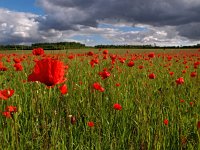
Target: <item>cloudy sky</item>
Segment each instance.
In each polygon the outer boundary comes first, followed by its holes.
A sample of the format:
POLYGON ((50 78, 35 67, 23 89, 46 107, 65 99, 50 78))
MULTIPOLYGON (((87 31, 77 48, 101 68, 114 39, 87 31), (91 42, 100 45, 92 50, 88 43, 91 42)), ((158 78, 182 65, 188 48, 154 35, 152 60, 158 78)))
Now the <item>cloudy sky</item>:
POLYGON ((200 43, 200 0, 0 0, 0 44, 29 44, 39 42, 50 42, 73 41, 77 41, 87 45, 110 44, 130 44, 139 45, 154 44, 162 46, 165 45, 171 46, 172 45, 191 45, 200 43))

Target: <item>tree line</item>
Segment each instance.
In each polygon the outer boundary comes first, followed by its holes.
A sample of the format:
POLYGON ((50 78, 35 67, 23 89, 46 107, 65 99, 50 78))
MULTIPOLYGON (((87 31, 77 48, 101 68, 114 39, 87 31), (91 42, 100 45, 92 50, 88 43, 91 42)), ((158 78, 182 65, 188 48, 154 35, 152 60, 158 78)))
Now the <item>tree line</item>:
POLYGON ((184 49, 189 48, 200 48, 200 44, 196 44, 198 45, 186 46, 164 46, 148 45, 97 45, 93 47, 98 48, 103 48, 101 49, 105 48, 118 49, 124 48, 127 49, 162 49, 160 48, 165 49, 182 49, 186 48, 184 49))
POLYGON ((42 48, 45 50, 60 50, 71 49, 75 49, 86 48, 85 44, 83 44, 76 42, 58 42, 56 43, 35 43, 31 45, 27 46, 29 45, 0 45, 0 50, 32 50, 32 49, 41 47, 42 48))
POLYGON ((162 49, 176 49, 181 48, 179 49, 190 48, 200 48, 200 44, 189 46, 156 46, 155 44, 153 45, 97 45, 93 47, 89 46, 87 46, 84 44, 77 42, 59 42, 55 43, 35 43, 31 45, 0 45, 0 50, 31 50, 35 48, 41 47, 45 50, 62 50, 73 49, 90 48, 96 48, 101 49, 99 48, 106 49, 142 49, 162 49))

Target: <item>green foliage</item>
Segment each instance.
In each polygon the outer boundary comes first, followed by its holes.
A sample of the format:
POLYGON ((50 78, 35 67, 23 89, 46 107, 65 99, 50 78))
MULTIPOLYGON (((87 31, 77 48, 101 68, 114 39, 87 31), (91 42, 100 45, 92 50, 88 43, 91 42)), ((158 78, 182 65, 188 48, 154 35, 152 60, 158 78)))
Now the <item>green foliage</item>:
MULTIPOLYGON (((137 150, 156 149, 154 150, 200 149, 200 133, 197 129, 196 123, 200 118, 199 109, 200 111, 200 69, 196 69, 198 75, 194 78, 190 78, 190 72, 194 71, 193 63, 199 60, 199 54, 197 51, 185 53, 184 51, 176 52, 167 51, 157 54, 155 58, 148 60, 143 59, 148 57, 147 52, 141 53, 133 51, 126 53, 116 54, 120 57, 126 58, 125 63, 121 63, 117 58, 112 71, 109 70, 112 66, 110 58, 104 60, 100 50, 94 53, 98 56, 99 62, 93 69, 88 62, 94 57, 83 55, 78 56, 75 54, 74 59, 68 59, 68 52, 66 51, 58 57, 62 61, 70 67, 65 74, 67 79, 65 82, 68 87, 68 93, 65 95, 61 95, 58 84, 52 88, 48 88, 42 83, 23 82, 31 72, 34 65, 33 59, 37 56, 26 57, 23 61, 24 70, 20 72, 16 72, 13 68, 12 63, 6 62, 3 56, 2 59, 5 66, 8 67, 8 71, 0 72, 0 90, 10 88, 15 90, 15 94, 6 101, 0 100, 0 110, 3 111, 7 105, 15 105, 19 110, 14 114, 12 119, 6 118, 0 114, 0 149, 18 149, 23 150, 50 149, 54 150, 58 149, 81 150, 137 150), (106 67, 112 75, 103 80, 98 73, 106 67), (93 82, 99 82, 105 88, 104 92, 97 91, 92 88, 93 82), (176 85, 175 80, 182 76, 185 81, 183 85, 176 85), (134 57, 136 57, 134 67, 128 67, 127 63, 134 57), (112 108, 115 103, 121 104, 123 110, 116 110, 112 108), (151 80, 147 75, 152 72, 156 74, 156 78, 151 80), (70 115, 74 116, 76 119, 75 125, 71 123, 70 115), (91 128, 87 126, 88 121, 93 121, 95 125, 91 128), (189 67, 184 75, 182 72, 186 65, 189 67), (168 62, 167 55, 172 55, 173 59, 168 62), (164 119, 168 119, 169 123, 168 125, 163 124, 164 119), (173 76, 169 76, 169 69, 174 72, 173 76), (137 68, 141 65, 145 66, 142 70, 137 68), (179 102, 181 98, 185 101, 183 103, 179 102), (187 59, 187 64, 182 63, 187 59), (115 85, 120 82, 120 86, 115 85), (190 105, 191 101, 195 105, 190 105), (170 63, 167 67, 164 66, 170 63)), ((36 59, 41 59, 39 55, 36 59)))

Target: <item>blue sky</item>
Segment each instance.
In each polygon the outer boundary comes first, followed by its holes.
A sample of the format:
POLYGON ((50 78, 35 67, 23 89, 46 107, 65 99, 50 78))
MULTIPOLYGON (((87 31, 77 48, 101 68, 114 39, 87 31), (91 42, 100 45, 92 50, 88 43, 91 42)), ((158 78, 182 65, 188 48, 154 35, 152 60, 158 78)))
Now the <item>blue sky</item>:
POLYGON ((98 0, 94 1, 88 0, 86 1, 74 0, 0 0, 0 44, 29 44, 37 42, 46 42, 77 41, 87 45, 110 44, 121 44, 144 45, 148 44, 165 45, 173 45, 177 46, 182 45, 191 45, 200 43, 200 32, 199 28, 200 24, 199 16, 200 4, 200 0, 193 0, 189 2, 185 0, 171 0, 165 1, 143 0, 142 2, 137 0, 128 0, 124 1, 114 0, 98 0))
POLYGON ((0 6, 1 8, 5 8, 15 11, 25 12, 29 12, 37 14, 42 14, 40 15, 44 14, 42 9, 38 6, 37 5, 35 0, 0 0, 0 6))

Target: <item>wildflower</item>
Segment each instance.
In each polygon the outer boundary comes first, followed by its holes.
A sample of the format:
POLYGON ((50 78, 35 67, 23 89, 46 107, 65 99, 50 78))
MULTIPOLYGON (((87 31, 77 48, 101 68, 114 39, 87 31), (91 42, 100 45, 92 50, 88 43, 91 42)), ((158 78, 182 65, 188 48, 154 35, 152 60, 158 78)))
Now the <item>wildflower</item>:
POLYGON ((177 86, 179 84, 183 84, 184 82, 184 78, 182 77, 181 77, 176 80, 177 86))
POLYGON ((90 127, 94 127, 94 122, 91 121, 86 124, 90 127))
POLYGON ((189 103, 192 108, 194 104, 194 103, 195 102, 191 102, 189 103))
POLYGON ((44 52, 43 48, 36 48, 32 50, 32 54, 37 56, 45 54, 44 53, 44 52))
POLYGON ((63 83, 65 81, 64 76, 64 65, 61 61, 52 59, 50 58, 46 58, 41 60, 40 60, 36 62, 33 72, 28 76, 28 81, 38 81, 45 84, 45 85, 49 86, 53 86, 57 84, 63 83))
POLYGON ((86 54, 89 56, 93 56, 94 54, 94 52, 90 51, 86 54))
POLYGON ((148 55, 149 58, 154 58, 155 57, 155 53, 154 52, 150 52, 148 55))
POLYGON ((4 90, 0 90, 0 99, 6 100, 11 97, 14 93, 14 90, 6 89, 4 90))
POLYGON ((108 54, 108 50, 105 50, 104 49, 103 54, 107 55, 105 54, 108 54))
POLYGON ((11 118, 11 113, 6 111, 5 111, 1 113, 3 114, 2 115, 7 118, 11 118))
POLYGON ((163 123, 166 125, 168 125, 169 122, 168 119, 164 119, 163 123))
POLYGON ((20 63, 21 62, 19 58, 13 58, 13 61, 16 63, 20 63))
POLYGON ((66 94, 68 91, 68 89, 66 84, 63 84, 63 85, 59 87, 59 89, 62 95, 63 93, 63 95, 66 94))
POLYGON ((22 71, 23 69, 22 65, 20 64, 22 63, 15 63, 14 66, 16 71, 22 71))
POLYGON ((182 70, 182 73, 186 73, 186 70, 182 70))
POLYGON ((68 57, 68 59, 72 60, 72 58, 73 60, 75 56, 72 54, 71 53, 68 57))
POLYGON ((7 69, 3 64, 3 62, 0 62, 0 71, 7 71, 7 69))
POLYGON ((119 87, 120 85, 120 83, 116 83, 116 86, 119 87))
POLYGON ((116 110, 121 110, 122 108, 123 107, 119 104, 117 103, 113 105, 113 108, 116 110))
POLYGON ((196 77, 197 76, 197 72, 191 72, 190 76, 192 77, 196 77))
POLYGON ((8 106, 4 109, 8 112, 12 112, 10 113, 17 112, 17 107, 15 106, 8 106))
POLYGON ((145 66, 141 65, 137 67, 140 69, 143 69, 144 67, 145 66))
POLYGON ((148 78, 149 76, 149 79, 155 79, 156 77, 157 76, 153 73, 149 74, 148 78))
POLYGON ((93 87, 96 91, 97 90, 101 92, 104 92, 104 88, 97 82, 96 81, 93 85, 93 87))
POLYGON ((174 72, 169 72, 170 76, 173 76, 174 74, 174 72))
POLYGON ((129 67, 133 67, 134 66, 134 62, 133 61, 129 61, 131 62, 127 62, 129 63, 127 64, 129 67))
POLYGON ((99 75, 103 78, 101 79, 105 79, 111 75, 110 72, 106 71, 106 69, 103 70, 105 71, 99 72, 99 75))

